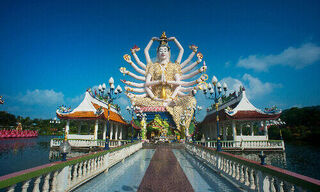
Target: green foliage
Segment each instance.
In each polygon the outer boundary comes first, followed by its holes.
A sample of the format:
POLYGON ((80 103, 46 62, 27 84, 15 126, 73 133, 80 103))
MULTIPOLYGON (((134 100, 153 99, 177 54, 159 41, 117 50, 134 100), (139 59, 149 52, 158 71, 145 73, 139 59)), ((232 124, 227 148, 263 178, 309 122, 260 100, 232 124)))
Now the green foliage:
POLYGON ((23 129, 33 130, 37 130, 38 131, 40 135, 62 135, 64 131, 62 131, 65 126, 66 123, 62 120, 60 124, 54 124, 50 123, 50 119, 31 119, 30 117, 26 117, 24 118, 20 116, 16 117, 12 114, 8 113, 4 111, 0 111, 0 129, 14 129, 17 127, 17 123, 20 122, 22 125, 23 129))
MULTIPOLYGON (((286 125, 280 127, 282 134, 284 140, 289 141, 301 141, 310 143, 315 144, 319 144, 318 139, 320 136, 320 106, 313 107, 308 107, 300 108, 294 107, 287 110, 284 110, 280 118, 287 123, 286 125)), ((269 136, 276 139, 278 134, 280 137, 279 130, 278 126, 278 132, 274 130, 276 127, 269 127, 269 136)))

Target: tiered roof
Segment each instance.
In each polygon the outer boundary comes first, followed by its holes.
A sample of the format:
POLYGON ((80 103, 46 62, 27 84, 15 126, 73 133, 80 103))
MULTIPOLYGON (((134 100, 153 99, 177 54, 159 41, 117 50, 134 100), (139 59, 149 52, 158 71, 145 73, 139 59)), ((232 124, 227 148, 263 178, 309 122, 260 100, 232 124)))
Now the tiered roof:
MULTIPOLYGON (((83 119, 90 120, 99 119, 103 119, 107 120, 108 118, 108 104, 96 98, 88 91, 86 91, 85 96, 83 100, 78 107, 71 111, 62 111, 58 109, 56 112, 58 118, 63 119, 83 119)), ((109 117, 110 120, 118 122, 123 124, 127 124, 126 122, 116 109, 111 105, 111 107, 109 117)))
MULTIPOLYGON (((263 111, 257 108, 253 105, 250 102, 246 96, 245 90, 246 89, 242 88, 238 95, 225 103, 219 105, 219 116, 220 120, 226 120, 230 119, 239 120, 270 120, 277 119, 279 118, 281 114, 281 110, 275 110, 263 111)), ((203 122, 216 121, 216 110, 213 110, 208 112, 203 122)))

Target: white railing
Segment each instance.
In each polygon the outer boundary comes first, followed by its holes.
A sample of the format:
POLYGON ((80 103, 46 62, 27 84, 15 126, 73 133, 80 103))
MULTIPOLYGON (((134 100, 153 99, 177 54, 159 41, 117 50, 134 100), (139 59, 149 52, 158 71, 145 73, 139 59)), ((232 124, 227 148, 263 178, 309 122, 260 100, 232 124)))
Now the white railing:
MULTIPOLYGON (((68 139, 69 144, 70 142, 71 147, 104 147, 105 143, 105 140, 97 140, 79 139, 68 139)), ((129 143, 129 141, 127 140, 110 140, 109 142, 109 146, 112 147, 117 147, 129 143)), ((50 142, 50 147, 59 147, 64 140, 60 138, 52 138, 50 142)))
POLYGON ((108 151, 96 152, 83 156, 74 158, 65 162, 56 162, 18 172, 0 177, 0 189, 7 187, 7 192, 20 191, 26 192, 29 191, 46 191, 44 192, 52 191, 63 192, 72 190, 94 177, 103 172, 107 172, 109 168, 142 148, 142 143, 140 142, 135 143, 108 151))
POLYGON ((257 162, 238 156, 225 152, 217 152, 213 149, 190 143, 186 143, 186 150, 190 153, 195 156, 200 160, 205 162, 209 166, 223 176, 242 188, 247 191, 262 191, 281 192, 288 191, 292 192, 296 191, 300 192, 305 191, 320 191, 320 180, 318 180, 294 173, 280 168, 274 167, 270 165, 261 165, 257 162))
MULTIPOLYGON (((266 141, 221 141, 221 144, 222 148, 227 149, 243 150, 258 149, 272 149, 285 150, 285 146, 283 140, 268 140, 266 141)), ((216 148, 217 146, 216 141, 209 141, 203 142, 197 141, 194 143, 198 144, 203 145, 207 147, 216 148)))

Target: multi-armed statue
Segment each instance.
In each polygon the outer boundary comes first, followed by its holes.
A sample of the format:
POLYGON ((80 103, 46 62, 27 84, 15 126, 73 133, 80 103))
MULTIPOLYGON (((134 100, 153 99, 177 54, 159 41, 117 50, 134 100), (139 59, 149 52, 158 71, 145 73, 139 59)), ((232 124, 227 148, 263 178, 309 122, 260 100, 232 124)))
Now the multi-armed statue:
POLYGON ((130 99, 132 104, 141 107, 164 107, 172 116, 178 130, 180 131, 180 115, 186 111, 190 114, 190 118, 186 121, 186 125, 189 125, 194 110, 187 110, 188 105, 192 108, 197 105, 194 96, 198 89, 201 89, 208 77, 206 74, 202 74, 198 79, 191 81, 186 81, 206 71, 205 61, 200 68, 189 73, 188 72, 195 68, 202 60, 203 56, 199 51, 197 54, 197 46, 193 45, 189 46, 192 52, 186 60, 181 63, 184 49, 175 37, 167 38, 164 31, 160 38, 154 37, 149 42, 144 51, 147 65, 140 61, 136 53, 141 48, 135 46, 130 50, 133 56, 140 68, 133 62, 128 54, 124 55, 125 61, 129 63, 141 76, 128 71, 124 66, 120 68, 121 73, 126 74, 143 83, 139 83, 123 80, 121 81, 127 85, 125 88, 127 95, 130 99), (174 41, 180 51, 176 60, 173 64, 170 60, 171 54, 169 44, 170 41, 174 41), (157 58, 155 61, 151 61, 149 50, 154 41, 158 41, 159 45, 157 49, 157 58), (194 55, 197 55, 197 60, 189 65, 194 55), (133 92, 138 93, 139 94, 128 93, 133 92))

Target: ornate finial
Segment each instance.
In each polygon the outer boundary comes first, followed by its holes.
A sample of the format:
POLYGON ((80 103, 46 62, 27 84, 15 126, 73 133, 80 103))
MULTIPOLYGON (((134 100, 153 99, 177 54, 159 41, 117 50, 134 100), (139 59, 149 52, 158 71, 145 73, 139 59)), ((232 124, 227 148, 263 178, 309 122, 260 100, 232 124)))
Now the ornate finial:
POLYGON ((160 38, 162 40, 166 40, 167 38, 166 34, 167 33, 163 32, 160 38))

